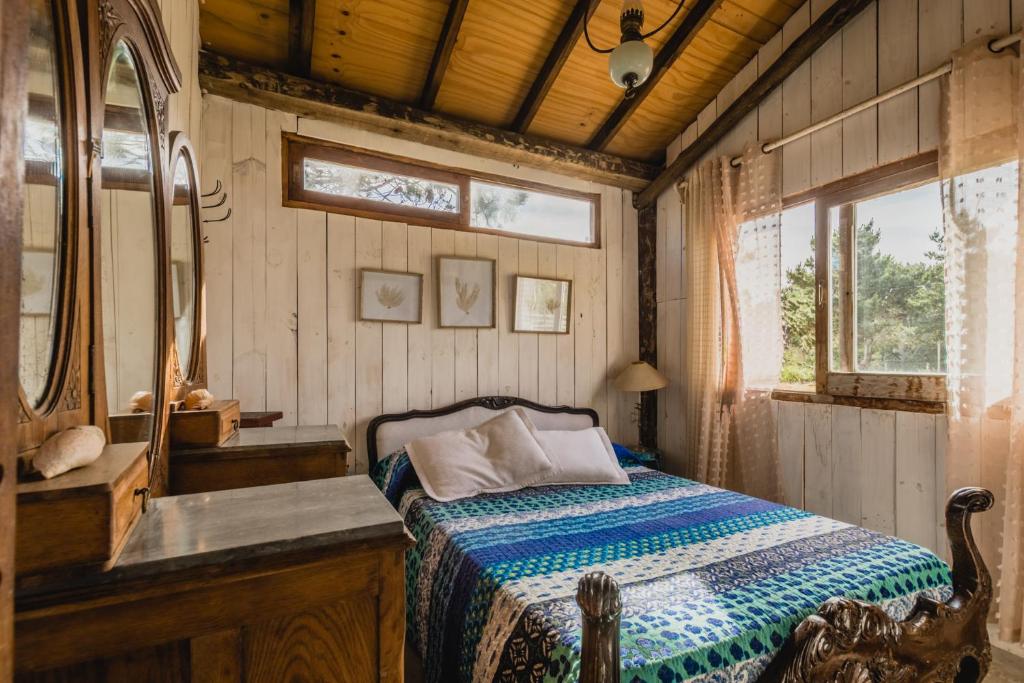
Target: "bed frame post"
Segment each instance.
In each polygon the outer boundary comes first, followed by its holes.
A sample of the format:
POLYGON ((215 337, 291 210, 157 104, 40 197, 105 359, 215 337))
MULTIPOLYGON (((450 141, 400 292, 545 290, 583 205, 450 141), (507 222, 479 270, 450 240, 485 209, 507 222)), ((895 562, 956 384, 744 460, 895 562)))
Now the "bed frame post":
POLYGON ((583 615, 581 654, 581 665, 579 683, 618 683, 620 676, 620 627, 621 603, 619 587, 610 576, 602 572, 588 573, 580 579, 576 599, 583 615))
POLYGON ((761 683, 816 683, 824 681, 933 681, 965 683, 982 680, 992 660, 986 623, 992 596, 991 579, 972 534, 970 520, 973 513, 986 511, 993 506, 993 496, 987 489, 961 488, 953 493, 946 505, 946 520, 952 558, 953 594, 945 604, 921 597, 909 616, 903 622, 896 622, 877 606, 845 598, 833 598, 822 605, 817 612, 800 623, 761 679, 761 683))

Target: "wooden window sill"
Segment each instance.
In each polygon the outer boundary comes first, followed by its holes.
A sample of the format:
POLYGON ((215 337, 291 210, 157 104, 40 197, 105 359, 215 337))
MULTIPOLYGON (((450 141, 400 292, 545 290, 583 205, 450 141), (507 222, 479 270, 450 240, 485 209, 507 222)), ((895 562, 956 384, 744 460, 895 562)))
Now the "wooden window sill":
POLYGON ((935 414, 945 414, 945 403, 941 401, 929 401, 820 394, 810 388, 804 389, 800 387, 779 387, 772 391, 772 399, 782 401, 850 406, 861 408, 935 414))

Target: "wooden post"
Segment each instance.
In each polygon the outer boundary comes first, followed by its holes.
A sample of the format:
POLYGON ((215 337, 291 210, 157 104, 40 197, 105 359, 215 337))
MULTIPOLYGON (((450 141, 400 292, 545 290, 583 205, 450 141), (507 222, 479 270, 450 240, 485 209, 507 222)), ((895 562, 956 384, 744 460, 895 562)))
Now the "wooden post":
MULTIPOLYGON (((638 212, 638 231, 639 351, 640 359, 657 367, 657 311, 656 288, 657 211, 654 205, 641 208, 638 212)), ((641 403, 639 423, 640 444, 649 448, 657 448, 657 392, 650 391, 641 393, 641 403)))
POLYGON ((583 616, 580 672, 579 683, 617 683, 620 679, 620 627, 621 603, 619 587, 610 576, 602 572, 585 574, 579 581, 576 599, 583 616))

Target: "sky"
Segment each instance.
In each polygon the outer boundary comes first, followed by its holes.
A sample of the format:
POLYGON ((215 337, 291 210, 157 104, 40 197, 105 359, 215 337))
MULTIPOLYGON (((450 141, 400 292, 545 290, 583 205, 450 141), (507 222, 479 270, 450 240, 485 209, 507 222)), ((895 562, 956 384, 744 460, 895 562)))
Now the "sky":
MULTIPOLYGON (((933 182, 926 185, 860 202, 856 206, 856 218, 858 226, 874 220, 875 226, 881 228, 879 250, 883 253, 889 253, 901 262, 909 263, 923 261, 925 252, 934 248, 928 236, 937 228, 942 229, 942 208, 939 182, 933 182)), ((785 210, 782 215, 782 266, 783 284, 786 271, 795 267, 812 254, 811 243, 814 232, 814 203, 808 203, 785 210)))

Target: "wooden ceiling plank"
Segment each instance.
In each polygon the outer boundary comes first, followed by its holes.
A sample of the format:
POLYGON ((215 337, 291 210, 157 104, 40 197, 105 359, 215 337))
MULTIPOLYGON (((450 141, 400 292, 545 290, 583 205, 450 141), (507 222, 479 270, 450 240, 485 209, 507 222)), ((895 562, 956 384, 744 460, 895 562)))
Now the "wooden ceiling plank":
POLYGON ((544 99, 570 55, 583 31, 584 25, 591 17, 601 0, 578 0, 558 37, 547 56, 543 65, 514 119, 512 129, 522 133, 526 131, 538 111, 544 99))
POLYGON ((723 0, 697 0, 672 35, 655 55, 652 71, 648 79, 637 90, 636 94, 631 99, 623 99, 615 109, 606 119, 587 145, 591 149, 602 150, 621 128, 629 117, 643 102, 711 17, 715 10, 722 4, 723 0))
POLYGON ((403 103, 347 89, 339 85, 302 78, 203 50, 199 62, 200 86, 208 93, 316 119, 339 122, 386 135, 400 135, 416 142, 462 151, 635 191, 646 187, 659 171, 655 166, 605 153, 590 150, 425 111, 403 103))
POLYGON ((459 32, 468 4, 468 0, 450 0, 448 10, 438 40, 420 99, 420 106, 424 109, 429 110, 433 108, 458 37, 459 32))
POLYGON ((766 71, 716 119, 700 137, 681 152, 673 162, 665 168, 651 184, 636 196, 635 204, 639 209, 653 204, 661 194, 684 175, 686 171, 740 122, 746 115, 755 110, 764 99, 819 48, 875 0, 836 0, 836 2, 818 17, 805 32, 798 37, 766 71))
POLYGON ((316 12, 316 0, 289 0, 289 49, 288 60, 290 72, 306 78, 310 75, 313 47, 314 27, 314 20, 316 12))

